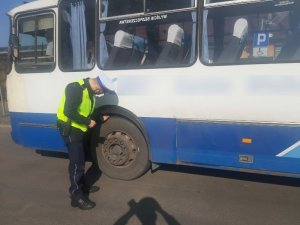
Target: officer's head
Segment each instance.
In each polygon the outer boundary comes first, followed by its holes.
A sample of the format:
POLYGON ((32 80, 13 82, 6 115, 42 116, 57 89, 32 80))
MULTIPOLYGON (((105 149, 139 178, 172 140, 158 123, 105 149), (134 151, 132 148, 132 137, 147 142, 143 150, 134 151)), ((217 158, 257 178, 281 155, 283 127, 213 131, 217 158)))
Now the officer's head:
POLYGON ((90 84, 92 91, 93 89, 94 94, 102 94, 106 92, 115 92, 115 86, 113 82, 110 78, 103 74, 101 74, 95 78, 90 79, 90 84))

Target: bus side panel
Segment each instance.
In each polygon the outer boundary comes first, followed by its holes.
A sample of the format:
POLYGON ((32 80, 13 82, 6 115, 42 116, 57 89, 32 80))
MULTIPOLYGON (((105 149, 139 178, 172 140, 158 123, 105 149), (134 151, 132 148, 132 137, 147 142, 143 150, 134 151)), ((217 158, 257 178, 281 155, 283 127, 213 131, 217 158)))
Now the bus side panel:
MULTIPOLYGON (((300 126, 259 124, 239 124, 225 123, 185 121, 163 118, 144 118, 141 119, 146 129, 149 140, 151 158, 152 162, 161 163, 169 163, 173 164, 177 163, 192 164, 202 166, 243 168, 245 169, 287 173, 300 174, 300 126)), ((66 152, 67 151, 56 127, 56 118, 55 114, 24 113, 15 113, 10 113, 12 128, 12 136, 15 142, 27 147, 43 150, 49 150, 66 152)))
MULTIPOLYGON (((20 144, 26 147, 39 149, 40 150, 47 150, 67 152, 67 150, 59 133, 56 126, 56 114, 32 113, 23 113, 11 112, 10 114, 12 129, 12 137, 15 143, 20 144)), ((168 163, 176 163, 177 156, 176 155, 176 119, 147 118, 141 118, 147 131, 148 139, 149 137, 151 159, 153 162, 168 163)))
POLYGON ((186 163, 202 164, 203 165, 231 167, 278 172, 289 173, 300 173, 300 126, 285 125, 287 126, 264 124, 235 124, 225 123, 203 122, 177 121, 177 141, 178 161, 186 163))
POLYGON ((161 163, 168 163, 175 164, 177 159, 176 152, 176 119, 158 118, 145 118, 141 118, 141 119, 146 129, 150 145, 150 149, 151 159, 152 162, 161 163))
POLYGON ((12 133, 11 133, 13 140, 17 143, 30 148, 35 148, 41 150, 51 150, 58 151, 67 152, 66 148, 56 126, 56 114, 31 113, 23 113, 11 112, 10 116, 12 128, 12 133))

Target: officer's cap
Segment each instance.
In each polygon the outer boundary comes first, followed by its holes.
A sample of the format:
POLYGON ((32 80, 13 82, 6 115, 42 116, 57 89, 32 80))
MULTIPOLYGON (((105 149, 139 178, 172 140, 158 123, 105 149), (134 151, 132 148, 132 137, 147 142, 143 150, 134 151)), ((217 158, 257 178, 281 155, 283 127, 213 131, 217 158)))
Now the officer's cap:
POLYGON ((97 80, 101 88, 102 88, 104 92, 106 91, 115 92, 115 85, 113 81, 108 77, 102 73, 103 74, 98 75, 97 80))

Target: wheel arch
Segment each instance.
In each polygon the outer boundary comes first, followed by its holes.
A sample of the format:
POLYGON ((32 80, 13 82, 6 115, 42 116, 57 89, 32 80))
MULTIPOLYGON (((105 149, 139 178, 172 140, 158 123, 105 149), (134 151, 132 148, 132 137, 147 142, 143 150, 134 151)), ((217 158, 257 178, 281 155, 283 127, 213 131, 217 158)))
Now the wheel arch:
POLYGON ((134 124, 141 132, 143 136, 145 139, 149 153, 149 157, 150 161, 152 159, 151 154, 151 149, 149 140, 147 132, 143 123, 135 114, 127 109, 120 106, 114 105, 107 105, 103 106, 96 108, 94 113, 97 117, 101 117, 99 116, 103 115, 118 116, 128 120, 134 124))

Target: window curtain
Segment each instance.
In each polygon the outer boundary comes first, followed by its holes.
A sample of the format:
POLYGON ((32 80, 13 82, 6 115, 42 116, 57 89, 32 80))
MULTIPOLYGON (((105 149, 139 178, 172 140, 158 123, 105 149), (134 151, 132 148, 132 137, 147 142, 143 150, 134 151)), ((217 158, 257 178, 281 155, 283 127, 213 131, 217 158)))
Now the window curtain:
POLYGON ((203 33, 202 38, 203 42, 202 47, 203 45, 202 50, 202 59, 205 61, 203 62, 209 63, 209 57, 208 40, 208 35, 207 22, 208 10, 205 10, 203 13, 203 33))
POLYGON ((75 70, 79 70, 86 69, 87 65, 87 34, 86 29, 85 10, 85 6, 82 0, 71 4, 71 29, 70 33, 73 53, 73 69, 75 70))
MULTIPOLYGON (((196 22, 197 18, 197 13, 195 12, 190 13, 192 14, 193 27, 192 42, 192 47, 191 45, 192 49, 190 59, 190 63, 192 63, 195 59, 196 55, 195 57, 196 41, 196 34, 197 26, 196 22)), ((192 1, 193 3, 193 0, 192 1)))
MULTIPOLYGON (((99 45, 100 49, 99 52, 100 66, 103 68, 106 63, 106 62, 108 59, 109 58, 107 46, 104 34, 103 34, 105 30, 106 27, 106 23, 101 23, 100 26, 100 34, 99 45)), ((102 13, 102 17, 106 17, 107 16, 108 8, 108 2, 109 1, 105 0, 103 1, 102 2, 102 8, 104 9, 102 13)))

